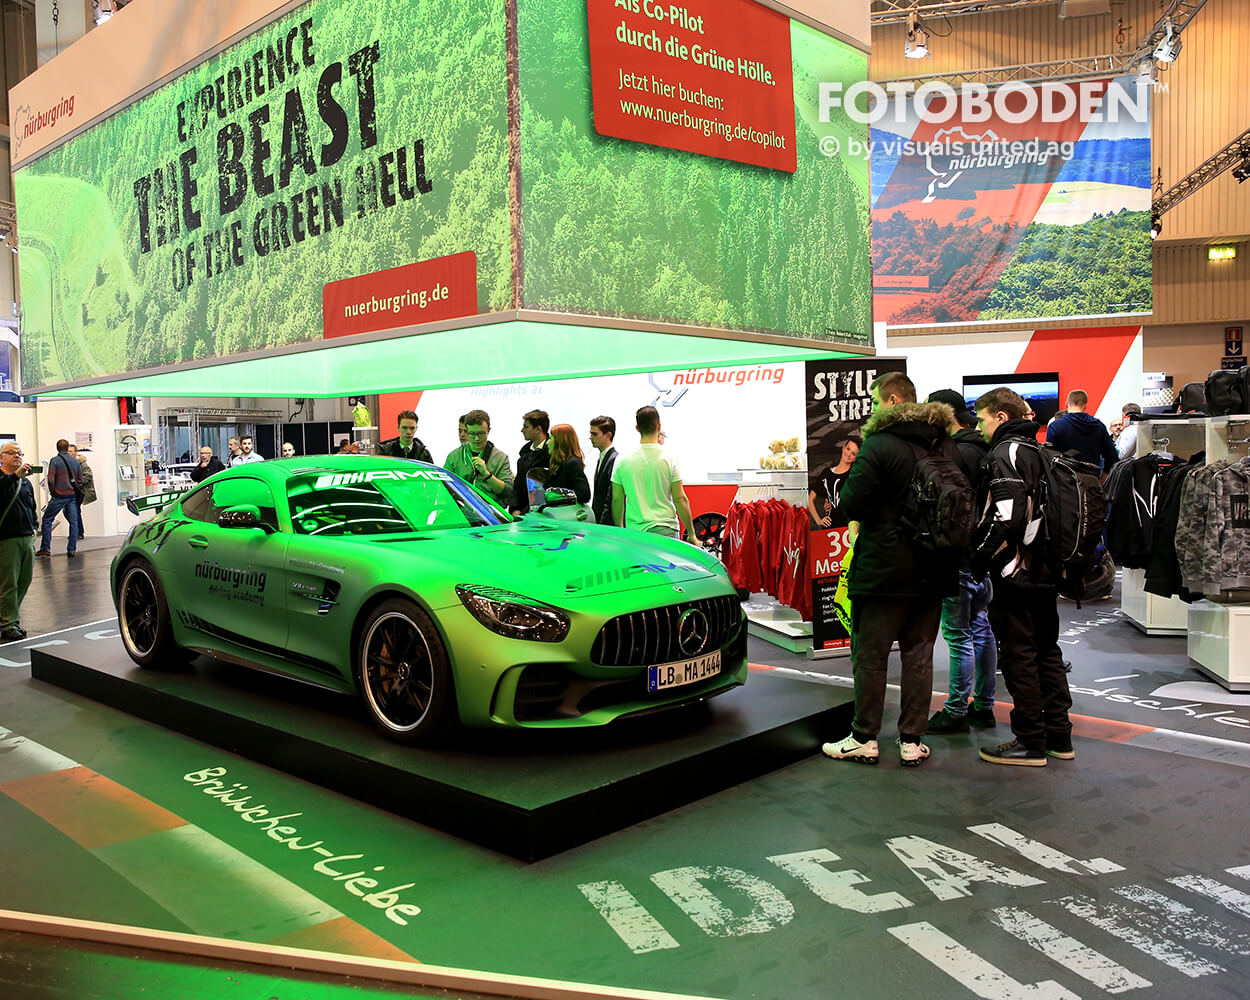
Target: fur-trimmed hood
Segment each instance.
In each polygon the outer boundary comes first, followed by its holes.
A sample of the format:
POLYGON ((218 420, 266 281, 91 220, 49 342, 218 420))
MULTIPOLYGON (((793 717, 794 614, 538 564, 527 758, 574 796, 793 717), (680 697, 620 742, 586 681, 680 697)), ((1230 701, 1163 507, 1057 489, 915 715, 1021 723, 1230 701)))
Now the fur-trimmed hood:
POLYGON ((944 436, 954 419, 954 411, 949 405, 941 403, 902 403, 890 407, 878 408, 863 425, 862 434, 866 438, 877 432, 906 423, 926 424, 938 429, 944 436))

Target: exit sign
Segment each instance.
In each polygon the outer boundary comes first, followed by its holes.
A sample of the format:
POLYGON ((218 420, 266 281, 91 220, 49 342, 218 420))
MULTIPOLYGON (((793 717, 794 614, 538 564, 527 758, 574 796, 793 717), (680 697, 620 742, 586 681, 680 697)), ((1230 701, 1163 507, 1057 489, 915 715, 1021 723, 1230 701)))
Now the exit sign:
POLYGON ((1237 251, 1235 246, 1214 246, 1208 248, 1208 257, 1209 261, 1228 260, 1235 259, 1237 255, 1237 251))

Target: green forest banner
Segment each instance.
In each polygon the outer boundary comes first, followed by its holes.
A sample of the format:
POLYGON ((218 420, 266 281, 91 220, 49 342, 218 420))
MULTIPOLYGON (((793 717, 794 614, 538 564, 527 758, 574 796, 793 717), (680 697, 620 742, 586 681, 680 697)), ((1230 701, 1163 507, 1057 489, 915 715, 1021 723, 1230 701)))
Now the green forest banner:
POLYGON ((476 254, 478 310, 498 310, 512 304, 504 4, 316 0, 273 23, 19 171, 14 180, 20 231, 23 385, 28 388, 321 339, 323 285, 336 280, 468 251, 476 254))
MULTIPOLYGON (((866 78, 866 55, 798 22, 789 21, 796 165, 793 173, 600 135, 594 126, 587 4, 611 7, 621 18, 635 6, 630 0, 518 0, 521 97, 522 228, 524 240, 522 296, 525 307, 583 314, 620 316, 871 344, 868 160, 838 151, 867 144, 867 128, 836 110, 827 123, 819 120, 820 84, 835 81, 846 87, 866 78)), ((686 118, 708 120, 707 98, 691 94, 686 118)), ((744 32, 731 54, 750 63, 753 39, 744 32)), ((632 107, 640 100, 637 88, 615 96, 632 107)), ((690 20, 679 18, 663 29, 671 35, 690 20)))

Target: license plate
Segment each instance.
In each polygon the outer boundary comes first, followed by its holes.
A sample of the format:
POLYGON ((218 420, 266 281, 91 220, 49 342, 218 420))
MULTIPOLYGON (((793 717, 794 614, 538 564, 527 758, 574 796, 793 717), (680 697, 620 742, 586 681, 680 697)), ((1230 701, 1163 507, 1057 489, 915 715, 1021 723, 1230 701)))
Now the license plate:
POLYGON ((719 650, 708 654, 682 661, 648 667, 647 688, 648 692, 656 692, 698 682, 721 673, 721 654, 719 650))

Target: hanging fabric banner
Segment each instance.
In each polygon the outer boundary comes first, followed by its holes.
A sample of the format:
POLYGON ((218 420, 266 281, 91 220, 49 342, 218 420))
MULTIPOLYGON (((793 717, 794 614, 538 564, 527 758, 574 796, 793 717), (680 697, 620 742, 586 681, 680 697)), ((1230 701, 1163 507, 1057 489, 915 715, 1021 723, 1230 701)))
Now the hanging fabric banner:
POLYGON ((861 429, 871 412, 871 383, 881 372, 906 371, 906 360, 891 358, 860 358, 806 363, 807 453, 809 476, 808 509, 810 527, 807 570, 812 589, 814 651, 850 649, 849 601, 838 591, 848 544, 849 522, 838 510, 838 496, 862 445, 861 429))

